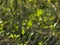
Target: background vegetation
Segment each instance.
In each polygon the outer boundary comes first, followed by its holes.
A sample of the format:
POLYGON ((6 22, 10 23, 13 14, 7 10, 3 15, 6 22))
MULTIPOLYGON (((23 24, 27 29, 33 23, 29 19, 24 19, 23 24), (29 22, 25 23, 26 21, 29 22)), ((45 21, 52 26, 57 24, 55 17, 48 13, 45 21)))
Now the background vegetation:
POLYGON ((60 0, 0 0, 0 45, 60 45, 60 0))

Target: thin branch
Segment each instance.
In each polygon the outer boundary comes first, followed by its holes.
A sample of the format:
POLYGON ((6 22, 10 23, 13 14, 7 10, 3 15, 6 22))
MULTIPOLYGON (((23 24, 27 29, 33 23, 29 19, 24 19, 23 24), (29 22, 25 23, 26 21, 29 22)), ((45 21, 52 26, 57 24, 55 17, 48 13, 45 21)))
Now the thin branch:
POLYGON ((48 41, 49 41, 52 36, 51 34, 48 39, 42 44, 44 44, 48 41))

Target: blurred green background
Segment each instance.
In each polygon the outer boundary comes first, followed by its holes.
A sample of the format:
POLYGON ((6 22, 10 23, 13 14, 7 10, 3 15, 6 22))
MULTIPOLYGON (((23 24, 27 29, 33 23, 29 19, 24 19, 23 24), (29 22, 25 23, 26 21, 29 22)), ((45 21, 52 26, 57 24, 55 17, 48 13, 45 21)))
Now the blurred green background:
POLYGON ((0 45, 60 45, 60 0, 0 0, 0 45))

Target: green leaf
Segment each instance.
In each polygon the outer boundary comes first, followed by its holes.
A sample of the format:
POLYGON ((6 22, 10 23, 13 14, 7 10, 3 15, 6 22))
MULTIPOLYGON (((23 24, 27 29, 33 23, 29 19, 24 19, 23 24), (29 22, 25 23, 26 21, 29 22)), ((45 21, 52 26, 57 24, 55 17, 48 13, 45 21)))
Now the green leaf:
POLYGON ((14 0, 9 0, 11 4, 12 2, 13 4, 14 0))
POLYGON ((44 21, 47 21, 47 17, 44 17, 44 21))
POLYGON ((27 24, 29 28, 30 27, 32 26, 32 21, 30 19, 27 24))
POLYGON ((42 42, 42 41, 37 44, 42 45, 43 45, 42 42))
POLYGON ((54 27, 54 25, 50 25, 50 28, 53 29, 54 27))
POLYGON ((11 35, 8 37, 14 38, 13 34, 9 34, 11 35))
POLYGON ((23 45, 21 42, 19 45, 23 45))
POLYGON ((41 16, 43 14, 43 10, 39 9, 37 9, 37 17, 41 16))
POLYGON ((17 31, 18 29, 18 24, 16 27, 17 31))
POLYGON ((17 36, 15 33, 14 35, 15 39, 17 36))
POLYGON ((26 34, 25 33, 25 30, 23 26, 22 28, 22 35, 26 34))
POLYGON ((48 0, 49 4, 51 1, 52 0, 48 0))
POLYGON ((48 28, 48 26, 44 26, 44 28, 48 28))

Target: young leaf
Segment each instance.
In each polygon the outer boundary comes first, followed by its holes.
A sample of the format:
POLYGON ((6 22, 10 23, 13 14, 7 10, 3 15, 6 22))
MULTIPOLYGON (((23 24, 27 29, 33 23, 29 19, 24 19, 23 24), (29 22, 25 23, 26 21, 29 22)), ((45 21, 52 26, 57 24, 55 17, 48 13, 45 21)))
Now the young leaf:
POLYGON ((41 16, 43 14, 43 10, 39 9, 37 9, 37 17, 41 16))
POLYGON ((25 33, 25 30, 23 26, 22 28, 22 35, 26 34, 25 33))
POLYGON ((29 23, 27 23, 28 27, 31 27, 32 25, 32 21, 31 20, 27 22, 29 23))

